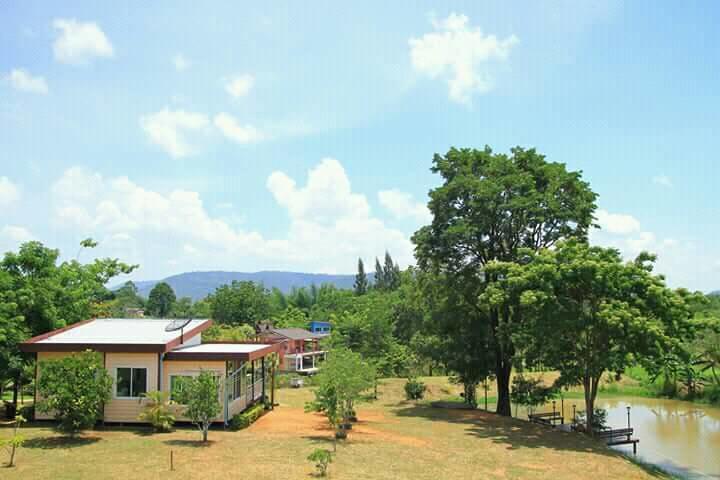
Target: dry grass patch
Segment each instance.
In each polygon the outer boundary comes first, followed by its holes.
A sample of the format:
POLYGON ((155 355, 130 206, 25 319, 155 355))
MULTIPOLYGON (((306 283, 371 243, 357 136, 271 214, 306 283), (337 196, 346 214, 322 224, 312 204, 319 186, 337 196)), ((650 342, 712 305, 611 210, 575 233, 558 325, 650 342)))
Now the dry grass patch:
MULTIPOLYGON (((349 441, 339 444, 337 455, 330 468, 331 479, 389 479, 437 480, 446 478, 491 479, 648 479, 653 477, 621 456, 594 442, 578 435, 550 431, 523 421, 502 418, 478 411, 444 410, 404 401, 403 378, 383 381, 379 400, 358 406, 359 421, 350 433, 349 441)), ((310 388, 280 390, 277 395, 281 405, 247 429, 236 432, 214 430, 210 432, 210 445, 201 445, 198 430, 182 428, 168 434, 152 434, 145 429, 115 427, 88 432, 77 440, 67 441, 45 425, 25 428, 28 445, 19 451, 16 469, 0 469, 1 479, 159 479, 221 479, 250 478, 254 480, 311 478, 313 467, 305 458, 317 447, 331 448, 332 431, 320 414, 302 412, 303 403, 311 398, 310 388), (172 449, 175 460, 175 471, 169 472, 169 457, 172 449)), ((430 386, 429 401, 459 393, 459 388, 439 377, 421 379, 430 386)), ((8 437, 10 430, 0 427, 0 438, 8 437)))

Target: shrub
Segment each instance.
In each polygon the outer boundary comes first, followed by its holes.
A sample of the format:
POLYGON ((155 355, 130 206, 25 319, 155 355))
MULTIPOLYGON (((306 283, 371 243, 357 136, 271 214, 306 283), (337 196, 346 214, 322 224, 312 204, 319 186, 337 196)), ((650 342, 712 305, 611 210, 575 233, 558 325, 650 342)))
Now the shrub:
POLYGON ((321 477, 326 477, 329 465, 332 461, 332 454, 329 450, 323 449, 315 449, 307 458, 308 460, 315 463, 315 467, 317 471, 317 475, 321 477))
MULTIPOLYGON (((595 432, 607 429, 607 417, 608 413, 607 410, 600 408, 595 408, 594 411, 592 427, 592 431, 595 432)), ((579 423, 586 424, 586 413, 581 411, 578 415, 579 423)))
POLYGON ((407 400, 419 400, 423 398, 427 388, 425 384, 413 378, 409 378, 406 383, 404 387, 407 400))
POLYGON ((41 375, 38 384, 39 393, 42 399, 38 404, 38 409, 43 412, 54 414, 60 431, 73 435, 85 429, 93 426, 102 417, 102 405, 109 400, 112 386, 112 379, 103 366, 98 354, 89 351, 59 359, 40 362, 41 375))
POLYGON ((238 430, 243 429, 248 427, 258 419, 265 413, 265 406, 262 404, 256 404, 245 411, 234 416, 231 420, 230 425, 231 429, 238 430))
POLYGON ((175 417, 172 412, 172 402, 170 401, 168 392, 156 391, 152 391, 145 394, 145 398, 148 400, 143 410, 138 417, 141 421, 150 423, 156 431, 161 432, 169 431, 172 427, 175 421, 175 417))

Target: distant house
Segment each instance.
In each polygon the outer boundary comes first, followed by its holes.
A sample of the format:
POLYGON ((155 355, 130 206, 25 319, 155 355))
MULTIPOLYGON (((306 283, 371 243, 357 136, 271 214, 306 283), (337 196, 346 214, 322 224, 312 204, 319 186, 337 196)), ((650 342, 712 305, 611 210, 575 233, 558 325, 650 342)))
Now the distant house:
POLYGON ((309 331, 313 333, 329 335, 331 332, 331 326, 330 322, 322 321, 310 321, 309 331))
POLYGON ((307 374, 311 374, 317 372, 320 364, 326 357, 326 352, 320 348, 319 341, 327 336, 327 334, 320 334, 311 332, 301 328, 273 328, 268 326, 259 333, 261 339, 266 342, 271 343, 278 342, 282 344, 283 361, 281 368, 286 371, 307 374))
MULTIPOLYGON (((219 397, 223 405, 222 413, 214 420, 227 424, 233 416, 255 403, 264 399, 270 387, 271 363, 265 359, 274 352, 282 356, 282 343, 202 343, 202 332, 212 325, 212 320, 167 320, 134 318, 130 319, 94 319, 82 322, 32 338, 20 345, 22 351, 35 353, 37 362, 36 377, 42 376, 42 361, 64 357, 76 352, 91 350, 102 353, 104 365, 113 380, 111 399, 104 407, 103 419, 108 422, 139 422, 138 417, 146 402, 144 394, 154 390, 170 392, 171 398, 183 378, 196 376, 202 371, 212 371, 220 381, 219 397)), ((36 419, 52 419, 51 415, 36 412, 36 419)), ((188 420, 180 415, 177 420, 188 420)), ((36 391, 35 400, 39 399, 36 391)))

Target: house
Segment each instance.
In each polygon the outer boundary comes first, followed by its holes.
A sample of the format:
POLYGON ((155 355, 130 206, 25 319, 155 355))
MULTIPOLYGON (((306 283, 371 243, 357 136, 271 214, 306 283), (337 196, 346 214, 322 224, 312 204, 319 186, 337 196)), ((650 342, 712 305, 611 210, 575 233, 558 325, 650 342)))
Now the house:
POLYGON ((331 326, 330 322, 322 321, 311 321, 309 327, 309 331, 313 333, 323 334, 328 335, 331 333, 331 326))
MULTIPOLYGON (((221 386, 219 394, 224 411, 214 420, 227 424, 234 415, 266 397, 270 387, 271 363, 267 357, 274 353, 281 355, 282 343, 202 343, 202 332, 211 326, 212 320, 168 320, 141 318, 113 319, 93 319, 68 326, 30 339, 20 345, 22 351, 36 353, 36 381, 42 374, 42 361, 60 358, 76 352, 91 350, 102 353, 104 365, 113 380, 111 399, 104 406, 103 418, 106 422, 139 423, 138 416, 144 408, 144 393, 154 390, 173 392, 181 385, 183 378, 196 376, 202 371, 212 371, 217 375, 221 386)), ((36 412, 36 419, 52 419, 51 415, 36 412)), ((179 415, 178 420, 188 420, 179 415)), ((39 400, 36 390, 35 401, 39 400)))
POLYGON ((311 332, 301 328, 276 328, 268 327, 259 333, 261 339, 269 343, 281 343, 282 347, 283 360, 280 367, 285 371, 306 374, 311 374, 317 372, 319 368, 319 364, 325 359, 326 351, 322 350, 319 343, 321 339, 326 338, 328 334, 320 334, 311 332))

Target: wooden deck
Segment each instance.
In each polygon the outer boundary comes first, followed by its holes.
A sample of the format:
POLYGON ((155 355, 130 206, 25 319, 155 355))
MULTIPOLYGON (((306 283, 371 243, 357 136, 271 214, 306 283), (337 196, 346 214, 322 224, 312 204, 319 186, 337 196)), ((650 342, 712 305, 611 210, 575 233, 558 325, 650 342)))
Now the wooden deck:
POLYGON ((633 448, 633 453, 637 454, 637 444, 639 443, 639 439, 633 438, 634 430, 633 428, 625 428, 621 429, 612 429, 602 430, 595 433, 595 436, 605 440, 608 446, 625 445, 632 444, 633 448))
POLYGON ((564 417, 558 412, 549 412, 545 413, 528 414, 528 418, 531 423, 544 424, 542 425, 554 426, 564 424, 564 417))

